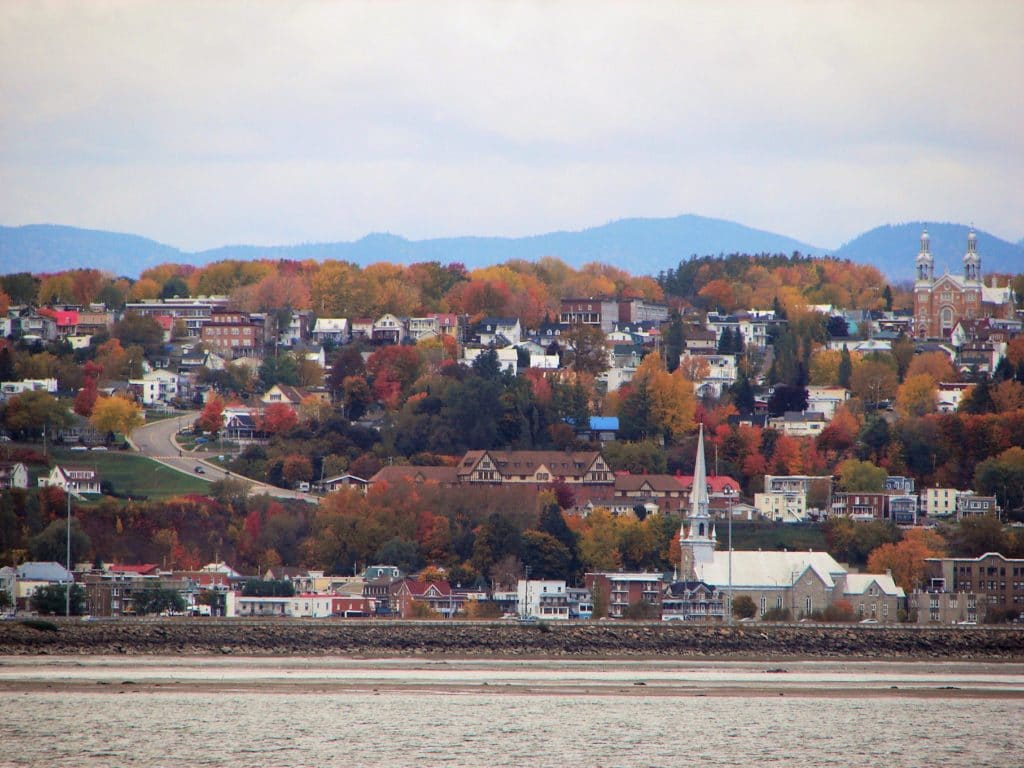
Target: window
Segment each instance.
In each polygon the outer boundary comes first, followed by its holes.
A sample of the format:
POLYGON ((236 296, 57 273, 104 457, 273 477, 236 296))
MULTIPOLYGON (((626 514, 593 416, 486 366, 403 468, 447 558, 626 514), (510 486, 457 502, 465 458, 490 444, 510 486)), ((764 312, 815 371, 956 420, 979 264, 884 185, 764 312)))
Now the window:
POLYGON ((767 598, 762 595, 760 599, 760 613, 763 615, 767 610, 767 598))

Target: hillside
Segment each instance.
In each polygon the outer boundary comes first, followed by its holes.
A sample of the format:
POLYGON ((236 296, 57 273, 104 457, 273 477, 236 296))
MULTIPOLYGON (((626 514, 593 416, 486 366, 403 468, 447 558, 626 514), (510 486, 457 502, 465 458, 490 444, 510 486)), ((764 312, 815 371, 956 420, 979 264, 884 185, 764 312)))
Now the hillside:
MULTIPOLYGON (((834 255, 857 263, 874 265, 893 280, 913 280, 914 260, 919 250, 920 234, 927 225, 937 275, 947 270, 955 274, 962 272, 962 258, 966 249, 969 227, 961 224, 909 222, 904 224, 880 226, 857 237, 837 250, 834 255)), ((977 229, 978 250, 981 255, 983 272, 1018 273, 1024 266, 1024 241, 1014 244, 977 229)))

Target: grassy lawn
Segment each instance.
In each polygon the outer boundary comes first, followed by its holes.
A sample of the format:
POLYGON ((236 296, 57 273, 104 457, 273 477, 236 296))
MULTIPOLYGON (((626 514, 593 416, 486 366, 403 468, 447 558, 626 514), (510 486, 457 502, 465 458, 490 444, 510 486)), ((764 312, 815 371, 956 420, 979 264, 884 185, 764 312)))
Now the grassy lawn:
MULTIPOLYGON (((744 521, 733 523, 733 547, 737 550, 751 550, 780 551, 784 549, 791 551, 803 550, 826 551, 827 547, 822 527, 817 524, 790 524, 766 522, 750 522, 744 521)), ((716 525, 719 544, 723 547, 727 546, 728 526, 726 521, 716 521, 716 525)))
POLYGON ((118 451, 96 452, 75 452, 64 450, 58 450, 51 453, 58 462, 95 466, 102 480, 110 483, 116 493, 132 496, 143 496, 153 499, 162 499, 184 494, 205 493, 210 483, 197 478, 184 474, 137 454, 118 451))

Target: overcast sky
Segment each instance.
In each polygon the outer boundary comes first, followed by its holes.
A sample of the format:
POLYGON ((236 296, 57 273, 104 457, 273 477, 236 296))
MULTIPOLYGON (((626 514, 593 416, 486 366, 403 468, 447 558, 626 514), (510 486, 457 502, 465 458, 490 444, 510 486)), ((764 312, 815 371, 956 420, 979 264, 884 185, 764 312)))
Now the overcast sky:
POLYGON ((691 213, 726 218, 832 248, 878 224, 915 220, 972 222, 1012 241, 1024 237, 1024 1, 1003 2, 579 2, 160 2, 6 2, 0 3, 0 224, 56 223, 136 233, 191 250, 233 243, 269 244, 356 239, 372 231, 387 231, 414 239, 454 235, 521 235, 598 225, 617 218, 691 213))

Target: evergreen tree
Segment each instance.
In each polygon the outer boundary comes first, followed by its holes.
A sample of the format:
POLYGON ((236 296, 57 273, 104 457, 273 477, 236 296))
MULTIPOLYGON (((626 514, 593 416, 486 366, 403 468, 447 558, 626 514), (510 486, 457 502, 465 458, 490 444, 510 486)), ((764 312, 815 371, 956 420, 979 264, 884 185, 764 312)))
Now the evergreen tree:
POLYGON ((734 405, 741 414, 748 414, 753 412, 755 401, 754 391, 749 379, 745 372, 741 370, 736 381, 731 387, 732 400, 734 405))
POLYGON ((726 327, 722 332, 717 345, 717 352, 720 354, 730 354, 734 345, 733 338, 733 333, 730 328, 726 327))
POLYGON ((840 387, 849 388, 852 374, 852 361, 848 347, 844 344, 842 350, 838 370, 838 380, 840 387))

